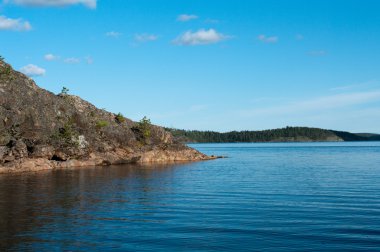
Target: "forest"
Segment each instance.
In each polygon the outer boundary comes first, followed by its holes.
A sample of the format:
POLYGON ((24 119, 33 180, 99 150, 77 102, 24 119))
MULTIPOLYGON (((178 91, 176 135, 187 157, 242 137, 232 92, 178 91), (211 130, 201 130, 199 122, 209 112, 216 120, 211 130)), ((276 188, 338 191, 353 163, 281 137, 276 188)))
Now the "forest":
POLYGON ((305 127, 286 127, 286 128, 257 131, 234 131, 222 133, 213 131, 183 130, 180 129, 166 128, 167 131, 171 132, 174 137, 180 142, 193 143, 223 143, 246 142, 295 142, 342 141, 376 141, 380 140, 380 135, 364 133, 358 134, 347 132, 305 127))

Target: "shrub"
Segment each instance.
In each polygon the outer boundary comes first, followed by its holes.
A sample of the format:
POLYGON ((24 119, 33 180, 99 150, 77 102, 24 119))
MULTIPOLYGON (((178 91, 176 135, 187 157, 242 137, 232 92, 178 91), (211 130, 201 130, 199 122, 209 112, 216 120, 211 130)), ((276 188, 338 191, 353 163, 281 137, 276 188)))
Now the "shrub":
POLYGON ((115 117, 116 122, 121 123, 125 122, 126 119, 124 117, 121 113, 118 113, 115 117))
POLYGON ((75 130, 71 121, 67 122, 67 124, 66 122, 62 128, 59 128, 58 132, 51 136, 52 139, 59 142, 62 146, 62 144, 66 146, 77 146, 77 142, 74 140, 78 137, 78 133, 75 130))
POLYGON ((96 128, 99 130, 103 128, 108 126, 110 124, 106 121, 102 120, 100 122, 99 120, 96 124, 96 128))
POLYGON ((151 122, 145 115, 143 119, 142 119, 133 127, 131 129, 134 133, 138 142, 142 145, 144 145, 148 143, 148 138, 150 138, 151 134, 151 122))
POLYGON ((9 75, 11 74, 11 67, 10 66, 6 66, 3 72, 4 74, 9 75))
POLYGON ((145 138, 149 138, 151 135, 151 123, 150 119, 149 119, 145 116, 139 121, 138 126, 139 130, 141 131, 144 137, 145 138))
MULTIPOLYGON (((7 78, 11 80, 13 80, 14 79, 12 75, 12 70, 10 66, 6 64, 4 64, 4 68, 0 71, 0 78, 2 79, 7 78)), ((0 63, 3 63, 4 62, 4 58, 0 56, 0 63)))

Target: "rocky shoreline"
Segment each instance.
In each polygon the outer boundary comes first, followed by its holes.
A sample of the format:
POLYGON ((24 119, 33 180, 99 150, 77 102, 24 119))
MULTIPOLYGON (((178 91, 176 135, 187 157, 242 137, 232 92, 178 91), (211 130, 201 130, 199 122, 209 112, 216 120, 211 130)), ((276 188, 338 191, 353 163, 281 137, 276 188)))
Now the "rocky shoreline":
POLYGON ((0 165, 0 174, 18 173, 35 172, 48 170, 52 170, 84 167, 107 166, 113 165, 132 164, 163 163, 190 162, 211 160, 219 158, 215 156, 208 156, 190 148, 180 151, 176 151, 154 150, 143 153, 140 155, 119 155, 126 152, 122 150, 116 152, 91 154, 89 158, 84 160, 79 160, 75 159, 63 161, 57 161, 44 158, 25 158, 16 160, 12 162, 0 165))

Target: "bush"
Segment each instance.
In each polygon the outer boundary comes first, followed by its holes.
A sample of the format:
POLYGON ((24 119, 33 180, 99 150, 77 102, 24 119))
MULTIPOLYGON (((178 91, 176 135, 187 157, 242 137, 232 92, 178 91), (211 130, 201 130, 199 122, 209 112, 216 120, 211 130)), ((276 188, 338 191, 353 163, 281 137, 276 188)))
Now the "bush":
POLYGON ((118 123, 122 123, 126 121, 126 120, 122 114, 120 113, 118 113, 115 117, 116 122, 118 123))
POLYGON ((67 122, 67 124, 66 122, 62 128, 59 128, 58 132, 51 136, 52 139, 59 142, 61 145, 68 146, 77 146, 77 142, 74 140, 78 137, 78 133, 75 130, 71 121, 67 122))
POLYGON ((140 142, 140 144, 144 145, 149 143, 148 138, 150 138, 151 134, 151 124, 150 120, 146 117, 144 115, 144 118, 142 119, 133 127, 131 129, 134 133, 138 142, 140 142))
MULTIPOLYGON (((9 65, 5 64, 3 64, 4 68, 0 71, 0 78, 3 79, 7 78, 11 80, 13 80, 14 79, 12 75, 12 69, 9 65)), ((0 63, 4 63, 4 60, 4 59, 1 55, 0 57, 0 63)))
POLYGON ((149 138, 151 135, 151 123, 150 119, 149 119, 145 116, 139 121, 138 126, 139 130, 141 131, 144 137, 145 138, 149 138))
POLYGON ((96 124, 96 128, 99 130, 103 128, 108 126, 110 124, 106 121, 102 120, 100 122, 99 120, 96 124))

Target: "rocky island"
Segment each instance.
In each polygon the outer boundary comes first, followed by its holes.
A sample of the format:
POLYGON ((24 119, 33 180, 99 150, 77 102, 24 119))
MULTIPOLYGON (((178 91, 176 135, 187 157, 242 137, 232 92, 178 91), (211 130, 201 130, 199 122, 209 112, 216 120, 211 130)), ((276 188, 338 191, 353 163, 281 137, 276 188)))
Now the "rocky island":
POLYGON ((175 140, 171 134, 161 127, 150 124, 149 120, 144 119, 140 122, 135 122, 124 117, 120 114, 114 114, 98 108, 76 96, 70 95, 64 90, 57 95, 38 87, 32 79, 19 72, 13 70, 11 66, 0 59, 0 173, 35 171, 53 169, 89 166, 102 166, 114 164, 156 162, 195 161, 213 159, 175 140))

